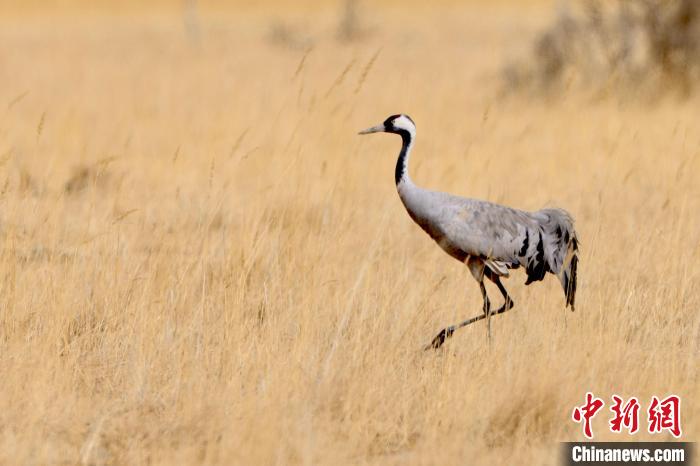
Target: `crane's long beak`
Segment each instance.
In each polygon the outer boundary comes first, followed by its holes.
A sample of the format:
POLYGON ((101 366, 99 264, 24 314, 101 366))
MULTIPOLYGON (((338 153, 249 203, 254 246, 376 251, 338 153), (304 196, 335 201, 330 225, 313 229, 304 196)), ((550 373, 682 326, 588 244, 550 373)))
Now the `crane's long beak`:
POLYGON ((359 132, 358 134, 361 135, 368 134, 385 131, 385 128, 383 124, 379 125, 365 129, 359 132))

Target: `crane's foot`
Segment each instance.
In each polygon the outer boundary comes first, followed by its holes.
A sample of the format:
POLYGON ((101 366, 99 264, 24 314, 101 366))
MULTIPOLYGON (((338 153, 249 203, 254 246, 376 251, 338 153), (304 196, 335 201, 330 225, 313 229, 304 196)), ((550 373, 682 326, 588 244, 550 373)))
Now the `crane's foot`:
POLYGON ((505 312, 513 308, 514 307, 514 303, 515 302, 510 299, 508 299, 503 305, 496 310, 491 312, 492 316, 500 314, 505 312))
POLYGON ((440 331, 428 346, 425 347, 424 350, 428 350, 433 349, 437 350, 441 347, 447 338, 451 337, 455 330, 455 326, 449 326, 440 331))

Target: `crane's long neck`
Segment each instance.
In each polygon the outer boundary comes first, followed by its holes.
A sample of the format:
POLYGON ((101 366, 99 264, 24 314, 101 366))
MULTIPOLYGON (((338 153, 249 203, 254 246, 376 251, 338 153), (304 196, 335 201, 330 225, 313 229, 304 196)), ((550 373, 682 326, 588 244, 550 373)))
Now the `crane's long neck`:
POLYGON ((408 172, 408 164, 414 140, 414 136, 410 131, 403 130, 398 133, 402 139, 402 147, 395 168, 395 180, 397 187, 402 183, 413 184, 408 172))

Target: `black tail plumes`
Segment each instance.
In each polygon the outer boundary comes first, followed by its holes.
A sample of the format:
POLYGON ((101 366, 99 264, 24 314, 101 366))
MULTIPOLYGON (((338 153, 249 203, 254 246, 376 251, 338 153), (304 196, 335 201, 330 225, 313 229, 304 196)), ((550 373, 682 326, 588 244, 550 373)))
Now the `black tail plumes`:
POLYGON ((570 244, 570 249, 573 253, 569 264, 562 276, 562 285, 563 285, 566 298, 566 306, 570 306, 572 311, 574 311, 575 305, 575 297, 577 286, 577 270, 578 258, 577 254, 578 248, 577 240, 574 236, 570 244))
MULTIPOLYGON (((532 215, 537 218, 539 225, 539 241, 544 243, 542 248, 538 243, 537 252, 533 254, 532 248, 527 262, 528 284, 534 281, 541 280, 546 272, 557 275, 564 290, 566 301, 566 306, 574 310, 575 296, 577 285, 578 241, 574 226, 573 218, 565 210, 552 208, 539 210, 532 215)), ((530 233, 530 237, 534 236, 530 233)))

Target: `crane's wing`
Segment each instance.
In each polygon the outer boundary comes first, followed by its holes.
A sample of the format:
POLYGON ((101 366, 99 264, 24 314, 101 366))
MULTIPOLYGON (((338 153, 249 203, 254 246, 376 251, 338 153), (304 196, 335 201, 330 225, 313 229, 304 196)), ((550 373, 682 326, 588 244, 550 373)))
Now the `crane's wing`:
POLYGON ((561 209, 546 209, 531 213, 484 201, 450 196, 446 207, 441 213, 441 228, 447 241, 467 254, 480 257, 491 270, 500 275, 507 275, 507 269, 522 266, 526 269, 528 277, 527 284, 542 279, 547 271, 558 275, 570 251, 570 243, 576 239, 571 216, 561 209))
POLYGON ((484 201, 457 198, 456 202, 448 209, 448 215, 443 215, 442 227, 447 239, 467 254, 497 262, 502 264, 495 264, 497 269, 503 266, 510 267, 516 267, 524 264, 523 258, 527 256, 535 242, 530 240, 530 235, 537 237, 537 223, 531 216, 524 212, 484 201))

